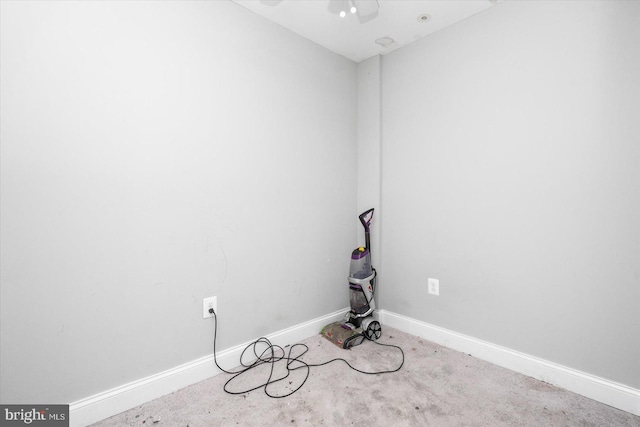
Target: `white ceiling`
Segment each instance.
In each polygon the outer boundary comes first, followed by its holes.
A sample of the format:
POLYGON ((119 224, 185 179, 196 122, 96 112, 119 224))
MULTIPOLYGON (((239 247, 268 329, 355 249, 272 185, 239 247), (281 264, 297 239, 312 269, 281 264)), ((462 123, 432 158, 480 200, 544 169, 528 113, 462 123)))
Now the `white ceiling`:
MULTIPOLYGON (((341 4, 348 3, 352 6, 352 0, 232 0, 235 2, 296 33, 356 62, 360 62, 366 59, 379 54, 383 55, 493 6, 496 0, 378 0, 379 7, 377 16, 369 21, 361 23, 359 17, 348 12, 343 19, 337 13, 341 4), (384 47, 374 42, 383 37, 389 37, 395 41, 390 46, 384 47), (419 22, 417 17, 423 14, 431 15, 427 22, 419 22)), ((361 10, 368 6, 375 5, 375 0, 355 0, 356 6, 360 2, 361 10)))

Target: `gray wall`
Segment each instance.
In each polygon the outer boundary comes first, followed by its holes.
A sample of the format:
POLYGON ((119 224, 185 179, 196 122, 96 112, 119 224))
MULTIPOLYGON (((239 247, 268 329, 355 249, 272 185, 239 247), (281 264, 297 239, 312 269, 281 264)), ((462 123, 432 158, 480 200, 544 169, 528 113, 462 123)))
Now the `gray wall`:
POLYGON ((640 48, 640 2, 515 2, 504 3, 383 58, 383 201, 384 309, 488 341, 640 389, 640 115, 640 48), (440 279, 440 297, 427 295, 427 277, 440 279))
POLYGON ((356 238, 356 65, 228 1, 192 2, 0 2, 1 11, 1 305, 1 402, 68 403, 168 369, 212 353, 213 320, 202 320, 202 297, 217 295, 220 318, 218 349, 227 348, 345 307, 349 253, 356 238))

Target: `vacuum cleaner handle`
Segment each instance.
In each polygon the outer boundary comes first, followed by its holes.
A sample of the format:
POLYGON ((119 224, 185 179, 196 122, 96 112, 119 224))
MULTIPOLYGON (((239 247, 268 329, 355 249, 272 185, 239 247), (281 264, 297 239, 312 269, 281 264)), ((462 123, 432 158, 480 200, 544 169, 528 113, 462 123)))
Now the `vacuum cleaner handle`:
POLYGON ((372 208, 359 215, 360 222, 361 222, 365 230, 365 234, 366 248, 370 248, 370 225, 373 218, 374 208, 372 208))
POLYGON ((370 225, 373 218, 373 216, 374 208, 372 208, 368 210, 359 215, 360 222, 361 222, 364 228, 366 233, 368 233, 370 229, 370 225), (370 214, 368 218, 366 217, 370 214))

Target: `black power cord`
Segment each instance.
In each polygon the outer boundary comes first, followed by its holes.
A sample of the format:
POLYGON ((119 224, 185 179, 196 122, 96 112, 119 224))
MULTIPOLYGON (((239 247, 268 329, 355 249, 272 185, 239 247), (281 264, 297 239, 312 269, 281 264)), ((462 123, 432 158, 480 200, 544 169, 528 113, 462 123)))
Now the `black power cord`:
POLYGON ((218 364, 216 356, 217 320, 217 315, 211 307, 208 312, 213 314, 215 323, 213 344, 214 350, 214 361, 217 367, 223 372, 233 375, 223 386, 224 391, 232 395, 244 394, 258 389, 263 388, 266 395, 272 398, 282 398, 290 396, 297 391, 304 385, 308 378, 312 367, 320 367, 338 361, 344 362, 348 367, 357 372, 368 375, 373 375, 397 372, 403 367, 405 356, 401 347, 390 344, 384 344, 370 339, 373 343, 381 346, 397 348, 402 353, 402 361, 398 367, 394 369, 373 372, 363 371, 353 366, 346 360, 342 358, 337 358, 318 364, 309 364, 300 359, 310 350, 307 345, 299 343, 290 346, 286 357, 285 350, 280 346, 272 344, 266 337, 262 337, 246 346, 240 357, 240 362, 243 367, 237 371, 227 371, 218 364), (270 364, 270 369, 268 377, 264 383, 252 388, 241 391, 231 391, 226 387, 241 375, 264 364, 270 364), (286 379, 292 372, 299 369, 306 369, 306 375, 299 385, 288 393, 280 395, 276 395, 269 392, 269 386, 286 379), (287 374, 280 378, 274 379, 273 376, 275 364, 282 360, 286 361, 287 374), (243 361, 246 352, 252 349, 256 360, 246 365, 243 361), (303 348, 299 355, 294 356, 293 351, 298 348, 303 348), (259 345, 267 346, 261 351, 257 350, 259 345))

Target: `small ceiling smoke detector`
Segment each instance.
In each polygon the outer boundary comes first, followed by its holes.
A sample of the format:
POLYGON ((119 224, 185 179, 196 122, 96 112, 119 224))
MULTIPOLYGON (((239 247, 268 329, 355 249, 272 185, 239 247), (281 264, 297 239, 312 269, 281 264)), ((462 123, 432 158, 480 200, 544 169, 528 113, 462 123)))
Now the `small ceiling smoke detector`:
POLYGON ((431 20, 431 15, 427 14, 422 14, 417 17, 417 21, 421 23, 425 23, 431 20))
POLYGON ((391 38, 389 37, 383 37, 378 39, 377 40, 376 38, 375 43, 382 46, 386 48, 396 42, 391 38))

